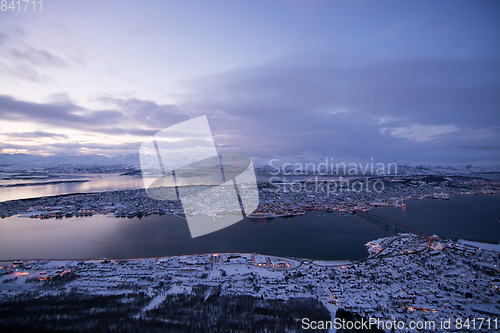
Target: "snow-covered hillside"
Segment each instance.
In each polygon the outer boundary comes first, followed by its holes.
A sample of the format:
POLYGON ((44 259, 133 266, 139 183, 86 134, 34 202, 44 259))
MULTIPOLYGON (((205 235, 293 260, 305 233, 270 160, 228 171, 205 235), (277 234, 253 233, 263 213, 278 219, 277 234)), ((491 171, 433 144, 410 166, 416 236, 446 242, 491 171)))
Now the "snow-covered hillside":
POLYGON ((60 155, 46 156, 23 154, 0 154, 0 165, 4 166, 43 167, 53 167, 63 165, 97 165, 101 166, 114 165, 119 165, 139 167, 139 158, 138 154, 121 155, 116 157, 108 157, 100 155, 76 155, 64 156, 60 155))
MULTIPOLYGON (((364 170, 375 171, 383 165, 386 169, 390 166, 393 171, 397 164, 397 174, 404 175, 424 175, 428 174, 439 175, 464 175, 494 173, 500 173, 500 162, 449 163, 424 163, 412 162, 404 163, 397 161, 382 161, 371 158, 364 159, 356 158, 331 157, 319 154, 309 153, 289 156, 281 158, 265 158, 254 156, 252 159, 256 172, 267 173, 279 170, 288 172, 296 170, 306 172, 319 171, 329 173, 337 168, 337 164, 345 164, 347 171, 355 167, 361 174, 364 170)), ((115 157, 108 157, 100 155, 82 155, 64 156, 60 155, 46 156, 23 154, 0 154, 0 166, 45 167, 53 167, 67 165, 95 165, 100 166, 119 165, 140 168, 139 154, 120 155, 115 157)))

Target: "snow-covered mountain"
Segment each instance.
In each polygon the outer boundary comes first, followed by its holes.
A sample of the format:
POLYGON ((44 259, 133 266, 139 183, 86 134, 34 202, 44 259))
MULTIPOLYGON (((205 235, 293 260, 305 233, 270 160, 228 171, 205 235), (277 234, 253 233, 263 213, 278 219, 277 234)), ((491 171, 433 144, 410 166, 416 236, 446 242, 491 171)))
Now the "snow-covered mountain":
POLYGON ((486 162, 462 163, 441 163, 409 162, 381 161, 372 159, 348 158, 337 157, 335 158, 314 154, 302 154, 273 159, 256 157, 252 158, 256 171, 263 173, 274 172, 278 171, 287 173, 297 171, 309 172, 316 171, 334 173, 338 169, 343 173, 343 163, 347 171, 356 169, 360 175, 366 170, 369 175, 372 169, 374 173, 380 168, 385 168, 386 172, 390 167, 391 175, 397 165, 397 174, 404 175, 424 175, 428 174, 439 175, 460 175, 494 173, 500 173, 500 161, 486 162))
MULTIPOLYGON (((336 170, 337 164, 344 163, 348 171, 355 168, 361 173, 365 170, 375 171, 383 165, 386 169, 390 166, 394 171, 394 164, 397 163, 397 174, 404 175, 423 175, 427 174, 442 175, 460 175, 494 173, 500 173, 500 162, 454 163, 419 163, 413 162, 401 163, 355 158, 334 158, 319 154, 310 153, 290 156, 275 159, 256 157, 252 157, 253 164, 256 172, 263 173, 276 172, 279 167, 280 172, 301 171, 306 172, 319 171, 326 171, 336 170)), ((0 154, 0 166, 41 167, 50 167, 74 165, 87 166, 104 166, 117 165, 140 168, 139 154, 120 155, 115 157, 108 157, 100 155, 81 155, 65 156, 61 155, 45 156, 22 154, 0 154)))
POLYGON ((398 173, 401 174, 416 175, 420 174, 445 175, 461 175, 482 174, 495 173, 500 174, 500 162, 477 162, 473 163, 445 163, 441 164, 435 163, 404 163, 398 164, 398 173))
POLYGON ((96 165, 101 166, 118 165, 139 167, 139 158, 138 154, 121 155, 116 157, 108 157, 100 155, 60 155, 44 156, 24 154, 0 154, 0 166, 47 167, 52 167, 66 165, 96 165))

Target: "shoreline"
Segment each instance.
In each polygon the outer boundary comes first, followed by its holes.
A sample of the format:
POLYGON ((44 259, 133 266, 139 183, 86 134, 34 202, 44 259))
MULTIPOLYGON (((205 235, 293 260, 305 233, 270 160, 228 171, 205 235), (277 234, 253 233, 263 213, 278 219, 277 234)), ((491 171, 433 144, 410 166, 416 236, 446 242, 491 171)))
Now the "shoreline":
MULTIPOLYGON (((366 258, 358 259, 345 259, 331 260, 283 256, 251 252, 214 252, 161 256, 129 258, 113 258, 109 257, 93 258, 61 258, 57 259, 45 258, 19 259, 0 259, 0 263, 13 262, 26 262, 49 261, 103 261, 107 260, 114 261, 127 261, 160 259, 168 259, 186 257, 215 256, 222 255, 244 255, 263 256, 296 261, 313 265, 320 267, 330 267, 355 265, 370 260, 384 258, 378 254, 384 251, 388 247, 385 247, 379 251, 374 251, 370 254, 370 247, 373 242, 407 237, 411 234, 411 237, 425 239, 422 236, 410 233, 402 233, 395 236, 389 236, 373 240, 365 244, 368 255, 366 258), (320 263, 328 263, 326 264, 318 264, 320 263)), ((461 245, 481 250, 500 253, 500 242, 496 243, 490 243, 485 241, 471 240, 465 239, 439 238, 437 239, 450 244, 461 245)))

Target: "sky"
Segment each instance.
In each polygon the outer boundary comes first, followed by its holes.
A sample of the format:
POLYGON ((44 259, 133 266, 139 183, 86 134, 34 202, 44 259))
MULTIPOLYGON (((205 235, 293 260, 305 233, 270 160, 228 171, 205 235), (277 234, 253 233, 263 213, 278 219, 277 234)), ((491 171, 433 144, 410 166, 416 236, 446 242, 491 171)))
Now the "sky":
POLYGON ((500 161, 500 5, 497 1, 320 1, 313 0, 249 1, 63 1, 43 0, 42 6, 0 11, 0 154, 66 155, 98 154, 108 156, 138 154, 140 145, 157 132, 183 121, 207 115, 218 152, 231 152, 269 159, 290 156, 325 156, 348 162, 355 159, 391 162, 468 163, 500 161))

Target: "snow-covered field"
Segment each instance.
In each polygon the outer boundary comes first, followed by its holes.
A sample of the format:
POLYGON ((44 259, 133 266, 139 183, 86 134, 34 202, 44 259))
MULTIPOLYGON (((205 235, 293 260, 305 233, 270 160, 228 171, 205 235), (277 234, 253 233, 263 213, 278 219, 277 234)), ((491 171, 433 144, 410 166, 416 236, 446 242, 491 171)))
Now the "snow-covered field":
POLYGON ((467 245, 481 249, 487 250, 489 251, 500 252, 500 244, 495 244, 483 243, 471 241, 464 240, 460 239, 459 241, 458 239, 458 243, 467 245))

